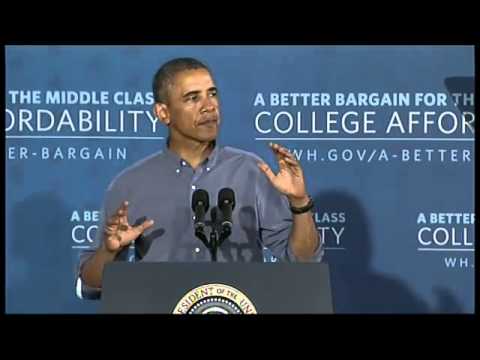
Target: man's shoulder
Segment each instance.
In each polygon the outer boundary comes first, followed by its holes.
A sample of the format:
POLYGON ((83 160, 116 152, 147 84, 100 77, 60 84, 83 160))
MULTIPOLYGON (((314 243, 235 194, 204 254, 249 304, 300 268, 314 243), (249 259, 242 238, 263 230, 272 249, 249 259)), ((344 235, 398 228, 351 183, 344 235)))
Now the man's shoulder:
POLYGON ((137 181, 146 176, 147 177, 151 175, 155 171, 159 168, 158 166, 164 154, 165 153, 161 150, 143 158, 135 162, 124 169, 117 174, 111 181, 109 186, 109 190, 117 186, 127 185, 135 181, 137 181))

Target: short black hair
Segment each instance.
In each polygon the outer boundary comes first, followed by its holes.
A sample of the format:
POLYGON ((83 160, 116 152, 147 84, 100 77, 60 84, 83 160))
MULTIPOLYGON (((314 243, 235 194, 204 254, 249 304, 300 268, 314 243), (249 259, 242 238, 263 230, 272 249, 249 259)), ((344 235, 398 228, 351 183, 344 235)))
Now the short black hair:
POLYGON ((211 73, 209 68, 203 63, 195 58, 186 57, 184 58, 175 58, 163 64, 157 71, 154 76, 152 86, 155 103, 167 103, 168 95, 168 87, 172 84, 175 77, 178 73, 188 70, 204 69, 211 73))

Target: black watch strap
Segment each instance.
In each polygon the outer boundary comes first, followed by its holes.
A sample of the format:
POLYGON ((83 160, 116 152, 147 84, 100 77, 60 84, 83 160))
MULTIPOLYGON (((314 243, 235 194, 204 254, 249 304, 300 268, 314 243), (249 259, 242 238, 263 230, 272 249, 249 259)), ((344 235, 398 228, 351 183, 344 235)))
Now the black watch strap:
POLYGON ((294 206, 290 205, 291 212, 295 214, 300 214, 305 213, 313 209, 314 205, 313 199, 309 196, 309 201, 305 206, 301 207, 292 207, 294 206))

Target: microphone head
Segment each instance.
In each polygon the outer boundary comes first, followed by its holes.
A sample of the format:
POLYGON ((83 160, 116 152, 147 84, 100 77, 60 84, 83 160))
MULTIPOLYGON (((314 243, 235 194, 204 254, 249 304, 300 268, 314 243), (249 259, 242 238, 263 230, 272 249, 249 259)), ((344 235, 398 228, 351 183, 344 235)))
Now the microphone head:
POLYGON ((205 212, 208 211, 209 205, 209 195, 207 191, 202 189, 198 189, 193 193, 192 198, 192 210, 195 212, 197 206, 199 205, 204 206, 205 210, 205 212))
POLYGON ((221 208, 227 204, 231 204, 233 210, 235 206, 235 198, 234 191, 230 188, 222 188, 219 193, 218 196, 218 206, 221 208))

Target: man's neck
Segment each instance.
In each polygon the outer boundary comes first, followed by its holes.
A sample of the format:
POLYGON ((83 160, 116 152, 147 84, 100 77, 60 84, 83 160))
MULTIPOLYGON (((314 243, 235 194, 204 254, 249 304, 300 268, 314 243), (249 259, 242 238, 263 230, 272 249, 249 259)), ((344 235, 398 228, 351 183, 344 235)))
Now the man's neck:
POLYGON ((195 169, 208 157, 213 150, 214 146, 214 142, 207 142, 201 143, 193 141, 176 141, 170 137, 168 145, 168 148, 179 156, 184 160, 189 163, 192 168, 195 169))

